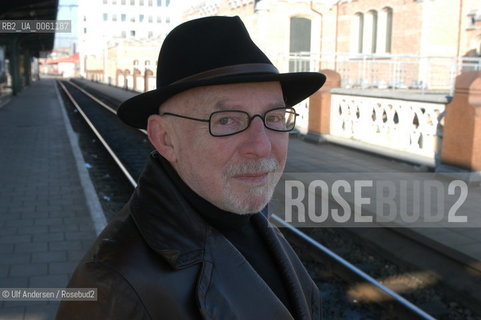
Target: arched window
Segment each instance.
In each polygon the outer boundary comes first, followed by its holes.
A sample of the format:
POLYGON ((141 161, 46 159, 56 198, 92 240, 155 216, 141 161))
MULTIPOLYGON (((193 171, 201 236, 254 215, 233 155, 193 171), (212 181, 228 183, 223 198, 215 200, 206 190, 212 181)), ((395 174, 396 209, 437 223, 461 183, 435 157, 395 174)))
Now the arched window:
POLYGON ((352 43, 351 50, 352 52, 361 53, 363 52, 363 37, 364 21, 364 17, 363 13, 357 12, 359 13, 356 13, 352 22, 352 28, 351 35, 352 43))
POLYGON ((376 10, 371 10, 366 14, 366 18, 364 30, 363 41, 365 45, 363 49, 363 53, 376 53, 377 37, 377 24, 378 16, 376 10))
POLYGON ((296 17, 291 17, 290 22, 290 40, 289 47, 291 56, 297 56, 290 59, 289 68, 290 72, 310 71, 310 62, 311 40, 311 20, 306 18, 296 17))
POLYGON ((393 12, 392 8, 387 7, 382 10, 385 22, 383 27, 384 27, 385 36, 384 37, 384 48, 383 48, 385 53, 391 53, 392 47, 392 28, 393 12))

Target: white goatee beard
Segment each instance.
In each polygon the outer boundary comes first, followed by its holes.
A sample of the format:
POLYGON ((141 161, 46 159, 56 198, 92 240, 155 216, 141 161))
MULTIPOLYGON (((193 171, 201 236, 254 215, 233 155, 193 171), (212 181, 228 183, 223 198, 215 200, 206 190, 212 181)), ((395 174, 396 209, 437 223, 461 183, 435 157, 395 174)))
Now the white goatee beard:
POLYGON ((263 158, 265 159, 247 160, 237 163, 231 164, 223 170, 224 188, 223 207, 229 211, 240 215, 258 212, 264 208, 271 199, 274 189, 280 178, 281 174, 268 174, 267 184, 248 189, 245 194, 236 193, 229 182, 230 178, 237 175, 248 174, 252 174, 262 172, 274 173, 279 170, 280 166, 279 162, 275 159, 271 158, 263 158))

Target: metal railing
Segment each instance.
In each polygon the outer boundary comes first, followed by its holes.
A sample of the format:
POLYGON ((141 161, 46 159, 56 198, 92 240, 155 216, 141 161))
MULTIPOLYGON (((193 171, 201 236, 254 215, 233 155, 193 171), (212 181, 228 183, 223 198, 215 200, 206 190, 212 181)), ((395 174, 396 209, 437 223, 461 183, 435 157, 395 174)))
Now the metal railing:
POLYGON ((437 91, 452 95, 456 76, 465 71, 481 71, 481 57, 472 58, 464 57, 445 57, 402 55, 353 54, 339 53, 331 55, 323 55, 300 52, 287 55, 278 55, 277 64, 285 71, 295 72, 306 71, 317 71, 321 69, 331 69, 341 74, 341 87, 345 88, 407 90, 415 90, 422 93, 437 91))

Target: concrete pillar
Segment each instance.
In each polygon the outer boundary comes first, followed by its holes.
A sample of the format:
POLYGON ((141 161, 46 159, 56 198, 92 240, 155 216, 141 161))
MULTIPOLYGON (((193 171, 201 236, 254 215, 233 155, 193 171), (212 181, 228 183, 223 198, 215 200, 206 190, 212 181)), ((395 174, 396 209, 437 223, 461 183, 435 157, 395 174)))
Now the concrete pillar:
POLYGON ((327 79, 323 87, 312 95, 309 99, 309 114, 308 133, 306 137, 307 140, 322 141, 322 135, 330 133, 330 113, 331 95, 330 90, 333 88, 340 88, 340 74, 332 70, 320 70, 320 72, 326 75, 327 79))
POLYGON ((442 163, 455 166, 474 171, 481 171, 481 71, 474 71, 460 74, 456 79, 455 90, 454 96, 452 102, 446 106, 445 123, 443 133, 442 154, 441 159, 442 163))
POLYGON ((144 92, 154 89, 149 87, 149 79, 152 75, 153 77, 153 71, 146 69, 144 73, 144 92))
POLYGON ((24 66, 24 72, 25 86, 29 86, 31 83, 31 79, 32 75, 31 70, 32 66, 32 60, 31 56, 29 52, 26 52, 24 56, 24 62, 23 60, 24 66))
POLYGON ((15 95, 19 93, 22 89, 22 85, 20 69, 20 61, 19 38, 15 36, 9 44, 10 54, 10 73, 12 77, 12 94, 15 95))

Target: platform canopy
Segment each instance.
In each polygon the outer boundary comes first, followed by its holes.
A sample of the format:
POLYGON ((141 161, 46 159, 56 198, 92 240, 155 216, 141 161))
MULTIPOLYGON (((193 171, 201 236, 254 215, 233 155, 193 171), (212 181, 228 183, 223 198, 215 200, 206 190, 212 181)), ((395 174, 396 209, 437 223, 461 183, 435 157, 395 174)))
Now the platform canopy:
MULTIPOLYGON (((58 0, 8 0, 6 1, 0 1, 0 20, 55 20, 57 15, 58 5, 58 0)), ((29 55, 38 57, 41 51, 49 51, 53 49, 55 33, 2 33, 0 36, 0 45, 7 45, 7 58, 9 55, 8 47, 16 40, 20 53, 28 53, 29 55)))

